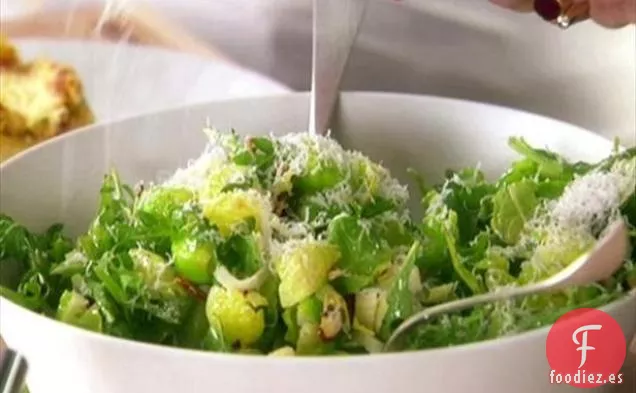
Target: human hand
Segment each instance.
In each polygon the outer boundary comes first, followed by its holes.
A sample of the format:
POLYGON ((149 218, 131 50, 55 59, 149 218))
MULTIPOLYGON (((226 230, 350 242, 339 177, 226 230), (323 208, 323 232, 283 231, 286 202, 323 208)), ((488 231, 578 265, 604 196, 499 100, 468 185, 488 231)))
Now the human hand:
MULTIPOLYGON (((566 2, 575 5, 588 3, 590 16, 596 23, 609 28, 617 28, 636 23, 636 0, 569 0, 566 2)), ((529 12, 534 10, 534 0, 489 0, 491 3, 513 10, 521 12, 529 12)), ((562 0, 552 0, 561 3, 566 3, 562 0)))

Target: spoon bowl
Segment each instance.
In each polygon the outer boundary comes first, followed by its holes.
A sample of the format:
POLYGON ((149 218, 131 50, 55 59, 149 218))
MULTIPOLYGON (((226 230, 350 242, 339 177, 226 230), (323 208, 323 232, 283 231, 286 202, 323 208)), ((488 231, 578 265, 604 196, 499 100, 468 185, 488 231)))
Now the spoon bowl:
POLYGON ((459 311, 484 304, 514 299, 519 297, 533 295, 564 288, 570 286, 585 285, 604 280, 610 277, 623 263, 628 253, 629 245, 629 239, 627 226, 623 219, 619 219, 608 226, 604 234, 591 250, 578 258, 564 269, 550 277, 539 282, 520 287, 509 287, 496 291, 445 303, 425 309, 407 319, 398 326, 384 345, 384 351, 396 350, 401 338, 406 333, 440 315, 459 311))

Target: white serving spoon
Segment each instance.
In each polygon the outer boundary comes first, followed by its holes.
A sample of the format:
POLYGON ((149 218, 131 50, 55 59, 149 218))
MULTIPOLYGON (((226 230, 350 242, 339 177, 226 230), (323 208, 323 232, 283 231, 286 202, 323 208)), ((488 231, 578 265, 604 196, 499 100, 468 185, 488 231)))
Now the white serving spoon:
POLYGON ((310 105, 310 115, 308 132, 323 135, 327 133, 333 110, 337 100, 342 76, 369 0, 313 0, 313 45, 312 78, 310 105))
POLYGON ((401 337, 414 328, 429 322, 435 317, 445 314, 464 310, 473 307, 489 303, 558 290, 570 286, 591 284, 608 278, 623 264, 629 249, 629 239, 627 226, 623 219, 619 219, 608 227, 604 235, 595 245, 592 250, 580 257, 558 273, 540 282, 520 287, 509 287, 496 291, 445 303, 425 309, 402 322, 385 343, 384 350, 389 351, 397 349, 401 337))

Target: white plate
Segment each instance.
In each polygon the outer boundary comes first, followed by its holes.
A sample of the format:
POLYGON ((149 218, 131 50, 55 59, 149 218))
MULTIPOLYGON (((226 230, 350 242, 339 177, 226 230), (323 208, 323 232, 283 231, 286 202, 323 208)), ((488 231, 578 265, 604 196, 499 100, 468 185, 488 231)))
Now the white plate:
POLYGON ((15 41, 24 59, 44 57, 71 65, 77 70, 82 79, 88 99, 99 122, 183 105, 216 100, 287 93, 289 89, 279 83, 253 72, 235 66, 165 49, 109 43, 69 40, 28 39, 15 41))

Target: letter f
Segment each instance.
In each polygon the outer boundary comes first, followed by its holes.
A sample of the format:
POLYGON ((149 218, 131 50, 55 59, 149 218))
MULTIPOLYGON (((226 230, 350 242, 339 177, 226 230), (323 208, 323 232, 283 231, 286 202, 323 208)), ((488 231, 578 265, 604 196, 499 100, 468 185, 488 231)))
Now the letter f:
POLYGON ((574 331, 572 335, 572 339, 575 344, 580 345, 577 349, 577 351, 581 351, 581 362, 578 368, 580 369, 586 362, 586 355, 588 350, 595 350, 595 348, 587 345, 588 331, 593 330, 601 330, 602 326, 600 325, 586 325, 580 327, 574 331), (582 342, 578 342, 577 335, 582 332, 582 342))

